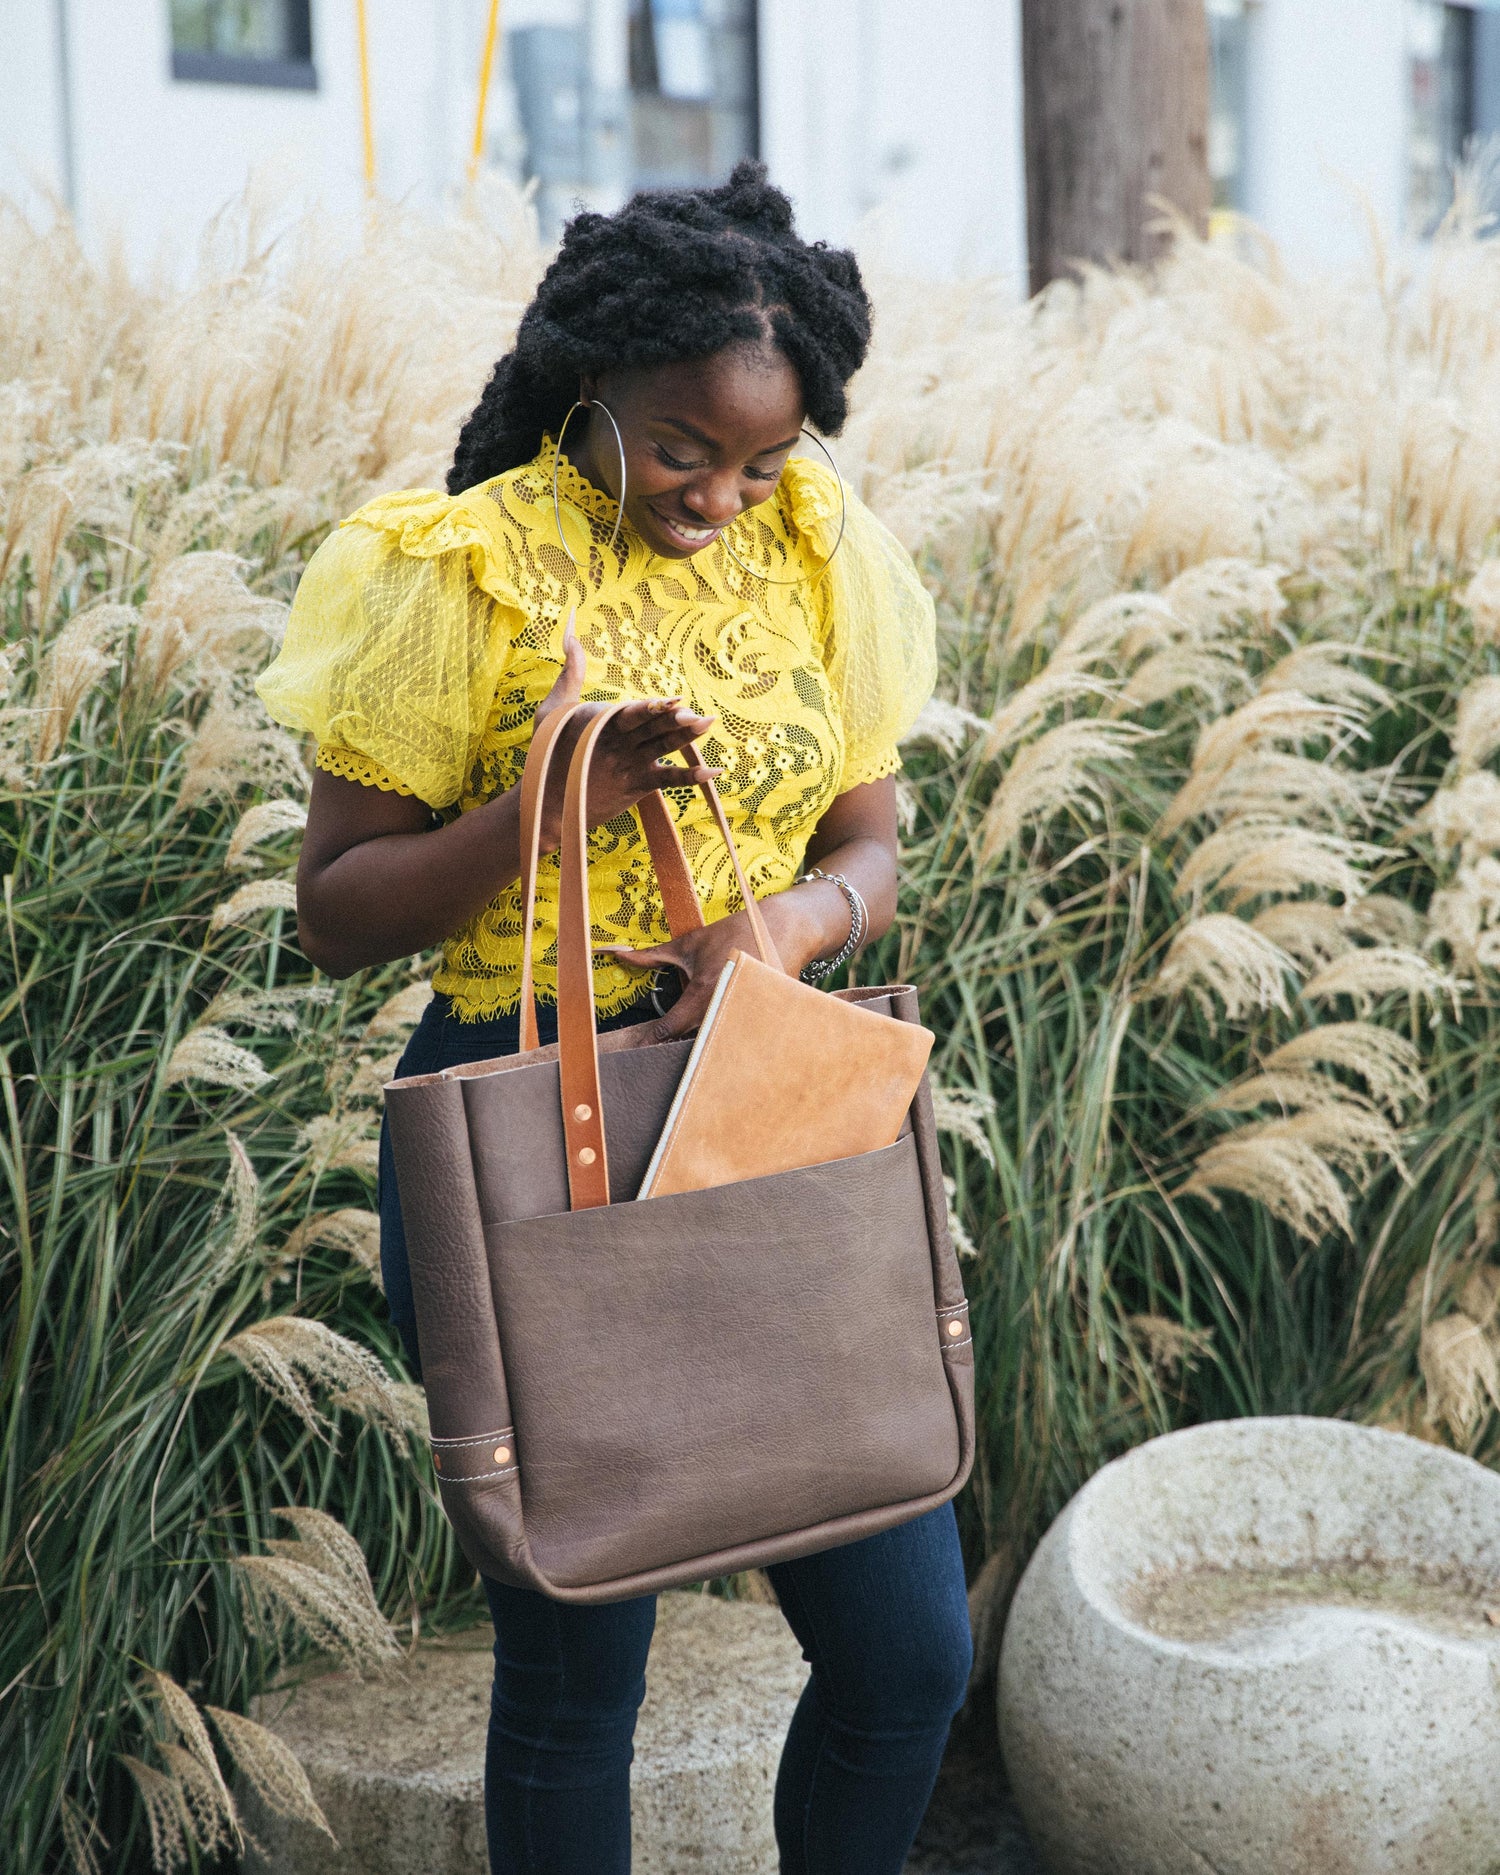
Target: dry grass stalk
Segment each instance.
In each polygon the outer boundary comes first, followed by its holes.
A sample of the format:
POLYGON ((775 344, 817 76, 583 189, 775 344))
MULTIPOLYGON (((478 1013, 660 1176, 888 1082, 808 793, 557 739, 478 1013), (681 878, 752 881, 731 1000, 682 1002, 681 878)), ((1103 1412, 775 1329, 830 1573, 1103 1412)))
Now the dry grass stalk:
POLYGON ((1199 1358, 1212 1347, 1213 1329, 1194 1329, 1174 1319, 1156 1314, 1142 1314, 1127 1317, 1127 1325, 1143 1343, 1150 1364, 1163 1378, 1174 1379, 1194 1368, 1199 1358))
POLYGON ((253 1325, 223 1343, 223 1351, 235 1359, 269 1392, 313 1430, 326 1435, 328 1428, 314 1401, 311 1389, 317 1386, 331 1391, 336 1405, 346 1406, 399 1432, 407 1428, 402 1406, 384 1369, 373 1354, 320 1322, 284 1314, 253 1325))
POLYGON ((296 889, 291 881, 275 879, 252 881, 241 887, 215 908, 210 918, 209 931, 217 934, 232 927, 248 924, 263 910, 296 911, 296 889))
POLYGON ((174 1779, 152 1768, 133 1755, 121 1753, 119 1760, 135 1783, 148 1824, 152 1865, 159 1875, 168 1875, 189 1860, 188 1842, 192 1826, 180 1787, 174 1779))
POLYGON ((1071 808, 1097 813, 1106 788, 1100 772, 1127 759, 1147 733, 1135 725, 1102 723, 1086 719, 1058 725, 1021 749, 1011 764, 986 813, 982 828, 981 865, 1009 846, 1027 825, 1071 808))
POLYGON ((1217 1019, 1215 997, 1230 1021, 1238 1021, 1253 1012, 1276 1009, 1289 1014, 1286 980, 1296 969, 1293 959, 1252 926, 1228 914, 1206 914, 1180 928, 1150 989, 1159 996, 1190 995, 1212 1025, 1217 1019))
POLYGON ((290 1746, 273 1731, 249 1717, 214 1706, 205 1707, 238 1770, 271 1812, 318 1828, 336 1848, 338 1842, 311 1788, 305 1771, 290 1746))
POLYGON ((1454 785, 1436 790, 1419 817, 1419 824, 1431 832, 1440 854, 1446 858, 1456 851, 1464 861, 1493 852, 1500 852, 1500 779, 1486 770, 1461 777, 1454 785))
POLYGON ((86 695, 115 667, 119 642, 135 615, 129 607, 99 604, 78 615, 55 637, 44 661, 38 713, 34 730, 34 760, 39 764, 49 761, 59 750, 86 695))
POLYGON ((247 1612, 258 1632, 275 1643, 288 1622, 322 1652, 341 1659, 355 1670, 377 1670, 400 1656, 398 1642, 376 1603, 362 1551, 347 1530, 333 1518, 314 1510, 287 1506, 276 1513, 294 1526, 297 1540, 272 1540, 267 1554, 233 1559, 246 1593, 247 1612))
POLYGON ((1349 668, 1349 660, 1361 654, 1358 647, 1324 640, 1302 645, 1282 658, 1264 675, 1259 688, 1262 694, 1288 690, 1347 710, 1354 721, 1363 712, 1383 710, 1394 702, 1389 688, 1358 671, 1349 668))
POLYGON ((985 719, 953 702, 934 695, 924 706, 903 741, 903 745, 930 742, 950 758, 958 755, 975 733, 988 732, 989 725, 985 719))
POLYGON ((1500 859, 1485 857, 1459 869, 1451 885, 1435 894, 1429 908, 1430 937, 1447 946, 1456 961, 1465 969, 1500 969, 1500 859))
POLYGON ((272 1077, 253 1053, 235 1044, 223 1030, 211 1025, 202 1025, 189 1031, 177 1045, 167 1061, 164 1078, 167 1085, 193 1081, 229 1087, 241 1092, 252 1092, 268 1083, 272 1077))
POLYGON ((1360 1103, 1361 1097, 1343 1084, 1321 1074, 1268 1070, 1247 1077, 1218 1091, 1204 1106, 1207 1111, 1242 1112, 1265 1106, 1275 1106, 1287 1114, 1313 1108, 1337 1107, 1341 1102, 1360 1103))
POLYGON ((380 1222, 378 1214, 354 1208, 344 1208, 309 1218, 288 1236, 279 1254, 286 1261, 297 1261, 311 1248, 325 1246, 334 1248, 347 1255, 379 1284, 380 1278, 379 1243, 380 1222))
POLYGON ((979 1251, 960 1215, 957 1206, 957 1181, 946 1174, 943 1180, 947 1203, 947 1225, 955 1252, 960 1259, 977 1259, 979 1251))
POLYGON ((246 811, 236 827, 226 852, 226 866, 231 870, 253 870, 261 861, 255 849, 264 842, 291 832, 300 832, 306 828, 307 808, 302 803, 289 799, 278 799, 255 805, 246 811))
POLYGON ((1237 909, 1258 897, 1288 896, 1308 887, 1341 895, 1349 903, 1360 898, 1365 881, 1357 865, 1383 858, 1382 848, 1311 829, 1247 816, 1234 819, 1198 844, 1179 871, 1176 887, 1179 897, 1193 897, 1214 890, 1237 909))
POLYGON ((1061 665, 1055 657, 1047 670, 1018 689, 991 717, 983 753, 988 760, 1000 755, 1034 731, 1053 711, 1077 702, 1107 702, 1116 695, 1118 686, 1061 665))
POLYGON ((245 692, 240 683, 226 679, 216 687, 198 728, 187 743, 178 802, 185 809, 212 795, 232 798, 251 786, 306 795, 311 783, 294 738, 271 724, 253 694, 245 692))
POLYGON ((934 1118, 937 1128, 961 1139, 974 1148, 992 1168, 995 1164, 994 1152, 986 1124, 995 1115, 996 1105, 993 1096, 972 1088, 942 1087, 935 1085, 931 1089, 934 1118))
POLYGON ((1465 986, 1459 979, 1436 968, 1419 954, 1388 945, 1354 950, 1324 966, 1304 984, 1303 995, 1309 1000, 1328 1000, 1348 995, 1363 1016, 1368 1014, 1378 1000, 1399 993, 1427 1003, 1433 1012, 1445 1001, 1456 1011, 1465 986))
POLYGON ((432 999, 431 983, 423 979, 404 987, 383 1003, 365 1030, 364 1039, 370 1041, 390 1037, 404 1037, 420 1019, 432 999))
POLYGON ((1500 1373, 1495 1350, 1479 1323, 1460 1312, 1425 1325, 1419 1344, 1419 1363, 1427 1393, 1426 1419, 1429 1425, 1445 1424, 1460 1444, 1467 1443, 1485 1414, 1500 1404, 1500 1373))
POLYGON ((366 1113, 356 1110, 332 1112, 315 1118, 302 1128, 298 1138, 298 1150, 307 1157, 317 1172, 348 1169, 374 1176, 378 1170, 379 1137, 369 1131, 366 1113))
POLYGON ((1311 741, 1326 742, 1335 755, 1364 733, 1361 715, 1347 707, 1319 701, 1294 690, 1275 690, 1261 693, 1227 715, 1208 725, 1199 736, 1189 777, 1163 817, 1162 833, 1169 833, 1223 802, 1226 785, 1234 770, 1242 764, 1292 746, 1294 750, 1311 741))
POLYGON ((1459 597, 1461 603, 1467 607, 1473 620, 1476 636, 1480 642, 1500 646, 1500 559, 1489 559, 1482 564, 1459 597))
POLYGON ((1354 948, 1344 910, 1314 900, 1288 900, 1265 907, 1251 921, 1252 928, 1290 956, 1305 970, 1313 970, 1354 948))
POLYGON ((237 1814, 215 1762, 211 1773, 195 1753, 171 1743, 160 1743, 157 1748, 165 1764, 166 1773, 178 1789, 194 1847, 205 1856, 216 1857, 240 1848, 243 1842, 237 1814))
POLYGON ((1396 1130, 1373 1110, 1348 1100, 1305 1108, 1291 1117, 1243 1126, 1202 1152, 1181 1191, 1213 1199, 1216 1191, 1235 1191, 1261 1204, 1300 1235, 1313 1240, 1332 1231, 1351 1235, 1351 1212, 1339 1173, 1360 1189, 1385 1167, 1405 1174, 1396 1130))
POLYGON ((1428 933, 1422 916, 1412 905, 1383 893, 1371 892, 1343 910, 1344 921, 1351 932, 1369 939, 1373 944, 1412 950, 1421 949, 1428 933))
POLYGON ((94 1818, 85 1813, 70 1796, 64 1795, 60 1807, 60 1823, 64 1849, 72 1868, 72 1875, 105 1875, 98 1855, 109 1847, 94 1818))
POLYGON ((1320 760, 1273 750, 1257 750, 1238 759, 1225 768, 1190 778, 1164 817, 1162 832, 1170 832, 1194 817, 1223 818, 1236 815, 1264 817, 1341 829, 1368 822, 1378 790, 1378 778, 1320 760))
POLYGON ((1453 747, 1461 774, 1469 774, 1481 769, 1500 748, 1500 676, 1483 676, 1472 681, 1459 697, 1453 747))
POLYGON ((1267 1073, 1305 1073, 1314 1066, 1333 1066, 1360 1077, 1366 1084, 1370 1099, 1394 1114, 1425 1105, 1430 1092, 1418 1049, 1405 1037, 1373 1024, 1356 1022, 1323 1024, 1304 1032, 1273 1051, 1263 1064, 1267 1073))
POLYGON ((291 985, 267 990, 227 990, 215 997, 204 1013, 204 1022, 216 1024, 236 1023, 260 1032, 277 1029, 294 1034, 301 1027, 308 1009, 329 1006, 335 991, 328 985, 291 985))

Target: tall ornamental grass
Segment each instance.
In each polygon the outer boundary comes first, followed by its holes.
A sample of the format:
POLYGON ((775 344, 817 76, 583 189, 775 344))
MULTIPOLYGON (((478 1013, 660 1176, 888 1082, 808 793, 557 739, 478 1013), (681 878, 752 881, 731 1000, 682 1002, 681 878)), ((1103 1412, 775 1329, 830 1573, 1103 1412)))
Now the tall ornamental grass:
MULTIPOLYGON (((1419 273, 1377 251, 1357 281, 1298 283, 1250 230, 1233 250, 1183 240, 1154 281, 1098 274, 1019 309, 994 287, 877 282, 879 338, 839 453, 846 475, 920 556, 939 601, 944 678, 906 750, 904 884, 899 924, 861 969, 916 980, 933 1027, 954 1214, 975 1307, 982 1446, 963 1516, 985 1624, 1046 1521, 1100 1462, 1156 1431, 1218 1415, 1298 1409, 1399 1427, 1493 1460, 1500 1426, 1500 1027, 1500 259, 1462 203, 1419 273)), ((0 212, 0 816, 4 845, 0 945, 0 1595, 0 1837, 19 1872, 200 1865, 237 1849, 236 1773, 278 1807, 317 1818, 297 1765, 245 1712, 254 1691, 310 1651, 378 1666, 469 1585, 434 1503, 411 1389, 376 1288, 373 1156, 379 1085, 426 995, 422 959, 330 986, 294 948, 291 885, 310 754, 267 723, 252 694, 302 563, 335 519, 379 488, 439 484, 457 426, 512 329, 542 260, 522 210, 497 197, 456 230, 374 214, 358 232, 237 215, 212 230, 191 285, 143 284, 0 212)))

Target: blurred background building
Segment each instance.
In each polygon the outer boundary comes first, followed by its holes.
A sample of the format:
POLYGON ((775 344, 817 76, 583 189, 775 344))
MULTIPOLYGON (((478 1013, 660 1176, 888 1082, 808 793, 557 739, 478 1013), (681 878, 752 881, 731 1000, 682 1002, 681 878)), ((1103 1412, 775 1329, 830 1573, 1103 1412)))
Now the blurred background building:
MULTIPOLYGON (((484 161, 535 187, 544 228, 553 232, 575 204, 614 205, 634 186, 721 178, 740 154, 760 154, 794 197, 808 232, 844 241, 865 223, 896 265, 929 276, 991 272, 1026 279, 1018 0, 505 0, 486 116, 484 161)), ((255 0, 0 0, 0 188, 39 208, 49 196, 70 206, 91 246, 118 234, 135 261, 190 251, 210 217, 258 172, 272 192, 352 211, 365 190, 364 69, 375 177, 382 195, 434 210, 465 182, 488 0, 255 0)), ((1363 210, 1415 243, 1428 237, 1450 199, 1452 165, 1473 140, 1500 130, 1500 0, 1206 0, 1214 49, 1210 156, 1217 204, 1261 221, 1297 265, 1346 261, 1364 241, 1363 210)))

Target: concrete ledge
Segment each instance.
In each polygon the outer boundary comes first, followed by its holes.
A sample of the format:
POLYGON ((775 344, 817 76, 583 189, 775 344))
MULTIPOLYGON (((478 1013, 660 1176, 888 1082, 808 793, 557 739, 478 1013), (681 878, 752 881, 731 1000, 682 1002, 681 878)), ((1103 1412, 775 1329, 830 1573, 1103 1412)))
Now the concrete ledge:
MULTIPOLYGON (((246 1875, 487 1875, 481 1789, 491 1670, 487 1628, 459 1642, 421 1645, 402 1667, 374 1681, 337 1673, 309 1682, 287 1700, 266 1700, 259 1713, 295 1750, 340 1842, 338 1852, 317 1832, 270 1816, 247 1800, 246 1818, 262 1850, 246 1856, 246 1875)), ((633 1768, 634 1868, 644 1875, 776 1875, 770 1801, 783 1737, 807 1673, 798 1648, 777 1608, 675 1592, 661 1597, 633 1768)))

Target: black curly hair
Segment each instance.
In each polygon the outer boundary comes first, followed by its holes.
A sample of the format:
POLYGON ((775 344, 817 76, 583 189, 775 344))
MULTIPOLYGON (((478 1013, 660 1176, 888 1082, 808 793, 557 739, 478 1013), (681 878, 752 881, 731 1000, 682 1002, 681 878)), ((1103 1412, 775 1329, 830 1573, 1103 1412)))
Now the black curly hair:
POLYGON ((847 417, 846 385, 865 358, 871 331, 870 305, 853 253, 802 240, 794 230, 791 203, 758 162, 744 160, 718 188, 638 192, 617 214, 581 213, 567 225, 559 250, 520 322, 514 349, 501 359, 459 438, 446 486, 454 494, 532 459, 545 432, 554 436, 578 393, 580 375, 623 366, 647 366, 705 357, 733 345, 775 343, 799 375, 807 415, 820 432, 836 435, 847 417))

